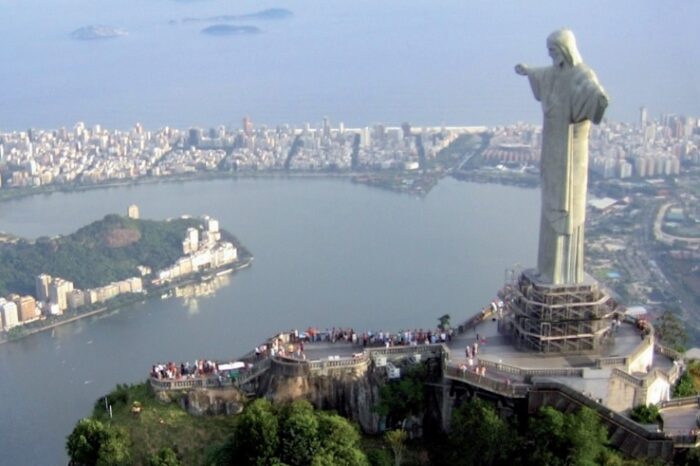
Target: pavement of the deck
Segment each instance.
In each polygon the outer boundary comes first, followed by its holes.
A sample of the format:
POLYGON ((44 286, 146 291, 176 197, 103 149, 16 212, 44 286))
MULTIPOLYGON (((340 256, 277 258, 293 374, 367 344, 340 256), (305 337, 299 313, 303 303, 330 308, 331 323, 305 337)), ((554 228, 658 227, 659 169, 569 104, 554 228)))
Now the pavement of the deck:
MULTIPOLYGON (((622 323, 617 329, 613 343, 603 347, 599 354, 589 355, 545 355, 516 349, 512 343, 512 339, 499 333, 497 320, 487 319, 472 329, 454 338, 449 345, 451 352, 450 363, 460 365, 466 362, 465 347, 477 341, 477 333, 481 342, 478 347, 477 359, 486 360, 523 369, 551 369, 584 368, 583 377, 571 376, 549 376, 545 379, 564 384, 604 404, 608 401, 611 372, 610 368, 596 369, 596 360, 602 357, 624 357, 632 353, 643 340, 640 330, 630 323, 622 323)), ((668 371, 673 364, 671 359, 655 353, 653 367, 668 371)), ((523 377, 505 373, 490 368, 487 372, 491 377, 508 379, 514 382, 522 381, 523 377)), ((633 374, 642 378, 645 374, 633 374)))
POLYGON ((632 325, 624 323, 618 329, 615 335, 614 344, 604 347, 599 355, 571 355, 567 356, 555 355, 543 355, 538 353, 518 350, 514 347, 510 338, 499 333, 496 320, 487 319, 472 329, 454 338, 449 346, 453 354, 453 358, 465 358, 465 346, 475 343, 477 334, 482 341, 478 347, 477 358, 501 363, 525 369, 552 368, 568 368, 593 367, 597 358, 604 357, 625 356, 631 353, 642 341, 639 330, 632 325))
MULTIPOLYGON (((543 355, 533 352, 519 350, 514 347, 510 337, 502 335, 498 332, 498 321, 489 318, 462 334, 454 337, 447 345, 450 350, 450 365, 460 366, 467 363, 465 348, 475 342, 478 334, 480 342, 475 363, 484 360, 525 369, 554 369, 585 368, 583 377, 552 376, 547 378, 567 385, 605 404, 607 400, 611 372, 610 368, 596 369, 596 360, 601 357, 623 357, 632 353, 642 341, 641 331, 631 324, 625 322, 619 326, 615 334, 614 343, 604 346, 599 354, 589 355, 543 355)), ((349 357, 364 350, 361 345, 344 342, 324 342, 307 342, 304 349, 307 360, 324 360, 349 357)), ((500 371, 490 367, 487 372, 488 376, 497 380, 508 380, 512 382, 522 382, 524 377, 500 371)), ((653 366, 667 371, 672 365, 672 360, 656 353, 653 366)), ((645 374, 634 374, 640 376, 645 374)))
MULTIPOLYGON (((486 319, 476 327, 460 335, 456 335, 448 345, 450 349, 450 362, 459 365, 466 362, 465 347, 475 342, 477 334, 481 341, 478 347, 477 360, 486 360, 526 369, 579 368, 594 368, 597 358, 604 357, 627 356, 635 350, 642 341, 639 330, 631 324, 623 323, 615 333, 614 344, 606 345, 598 355, 543 355, 533 352, 519 350, 514 347, 510 337, 499 334, 496 320, 486 319)), ((362 346, 342 341, 334 342, 306 342, 304 349, 307 360, 320 360, 337 357, 346 358, 362 351, 362 346)), ((656 356, 654 367, 668 369, 672 364, 669 359, 656 356)))
POLYGON ((689 435, 692 431, 698 429, 697 420, 700 410, 697 404, 667 408, 661 409, 661 414, 663 421, 663 429, 665 433, 672 435, 689 435))

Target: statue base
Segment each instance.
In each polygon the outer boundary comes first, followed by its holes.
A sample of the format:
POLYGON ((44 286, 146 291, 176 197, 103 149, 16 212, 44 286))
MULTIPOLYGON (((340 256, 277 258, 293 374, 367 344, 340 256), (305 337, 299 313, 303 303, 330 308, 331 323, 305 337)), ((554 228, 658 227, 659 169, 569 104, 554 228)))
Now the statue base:
POLYGON ((615 311, 616 303, 606 292, 601 289, 598 282, 587 274, 583 282, 575 284, 551 284, 539 280, 537 270, 529 269, 520 274, 512 285, 507 286, 505 299, 506 311, 501 329, 512 335, 516 348, 547 354, 597 353, 611 332, 611 327, 615 311))

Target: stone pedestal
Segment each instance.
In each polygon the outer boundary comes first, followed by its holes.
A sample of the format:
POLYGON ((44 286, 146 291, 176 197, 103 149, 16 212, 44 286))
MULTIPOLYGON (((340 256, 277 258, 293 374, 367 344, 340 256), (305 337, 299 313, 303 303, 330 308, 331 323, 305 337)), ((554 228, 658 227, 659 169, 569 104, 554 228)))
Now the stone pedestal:
POLYGON ((614 311, 615 303, 600 287, 596 280, 587 275, 582 283, 567 285, 545 283, 537 279, 537 272, 531 269, 522 273, 510 289, 506 298, 506 330, 513 336, 515 346, 520 349, 549 354, 571 354, 597 352, 605 338, 609 335, 614 311))

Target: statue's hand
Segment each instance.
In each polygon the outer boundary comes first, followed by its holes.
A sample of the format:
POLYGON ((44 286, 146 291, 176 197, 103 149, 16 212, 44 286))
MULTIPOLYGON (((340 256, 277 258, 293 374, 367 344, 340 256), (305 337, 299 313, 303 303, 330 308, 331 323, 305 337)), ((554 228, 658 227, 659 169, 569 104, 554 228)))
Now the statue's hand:
POLYGON ((515 67, 515 71, 518 75, 527 76, 528 74, 528 68, 526 65, 522 64, 517 64, 515 67))

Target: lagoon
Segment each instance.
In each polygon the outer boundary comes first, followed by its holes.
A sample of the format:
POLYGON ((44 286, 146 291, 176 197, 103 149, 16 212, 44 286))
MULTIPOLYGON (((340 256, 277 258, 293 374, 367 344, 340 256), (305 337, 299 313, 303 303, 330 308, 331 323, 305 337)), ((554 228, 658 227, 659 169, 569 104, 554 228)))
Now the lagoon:
POLYGON ((34 196, 2 203, 1 230, 27 237, 68 233, 109 213, 122 213, 131 202, 139 205, 143 218, 161 219, 187 213, 212 215, 247 246, 256 257, 253 266, 230 277, 230 283, 207 297, 156 299, 67 325, 0 346, 0 448, 3 464, 65 464, 64 439, 79 418, 89 414, 96 399, 119 383, 134 383, 145 379, 153 362, 202 358, 221 359, 240 356, 274 332, 291 328, 351 326, 358 330, 434 327, 440 314, 450 313, 456 321, 488 304, 502 284, 506 267, 535 262, 539 199, 538 190, 444 180, 426 197, 419 198, 357 185, 341 179, 259 178, 161 183, 34 196))

